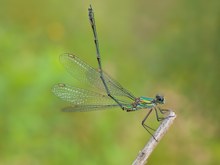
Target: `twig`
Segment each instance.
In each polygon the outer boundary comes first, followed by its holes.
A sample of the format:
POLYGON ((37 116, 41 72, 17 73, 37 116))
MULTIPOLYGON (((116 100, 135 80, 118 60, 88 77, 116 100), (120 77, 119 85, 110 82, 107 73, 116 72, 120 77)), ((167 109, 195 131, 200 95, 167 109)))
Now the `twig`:
POLYGON ((155 133, 154 136, 157 140, 156 142, 153 136, 145 146, 142 151, 140 151, 137 157, 133 163, 132 165, 143 165, 147 163, 147 160, 150 155, 156 147, 159 142, 165 134, 169 128, 172 124, 175 118, 176 118, 176 114, 172 111, 170 111, 168 115, 168 117, 163 120, 158 128, 155 133))

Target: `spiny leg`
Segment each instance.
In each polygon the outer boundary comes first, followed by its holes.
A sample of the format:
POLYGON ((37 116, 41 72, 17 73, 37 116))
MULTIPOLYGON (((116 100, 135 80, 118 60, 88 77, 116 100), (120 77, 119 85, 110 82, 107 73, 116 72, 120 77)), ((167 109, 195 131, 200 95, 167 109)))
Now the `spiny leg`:
MULTIPOLYGON (((171 110, 169 109, 161 109, 159 108, 161 114, 163 114, 171 112, 171 110)), ((165 119, 172 117, 176 117, 174 116, 170 115, 172 116, 168 115, 170 116, 167 116, 163 119, 165 119)))
POLYGON ((124 109, 124 108, 122 104, 113 96, 112 96, 106 83, 106 81, 103 75, 103 72, 101 62, 101 58, 99 48, 98 38, 96 28, 94 16, 94 14, 91 4, 88 10, 89 10, 89 18, 91 26, 93 31, 94 39, 96 50, 97 58, 99 69, 100 77, 102 81, 106 91, 107 95, 115 101, 122 109, 123 111, 124 109))
POLYGON ((154 136, 148 129, 150 129, 154 131, 156 131, 154 129, 145 124, 145 122, 148 117, 152 111, 154 109, 150 109, 149 111, 142 121, 142 125, 147 131, 155 140, 156 142, 157 140, 154 136))
POLYGON ((159 108, 159 110, 161 114, 165 114, 166 113, 171 111, 168 109, 163 109, 159 108))
MULTIPOLYGON (((156 107, 154 108, 156 115, 156 117, 158 122, 163 120, 165 118, 163 117, 159 117, 158 112, 156 107)), ((158 109, 160 109, 159 107, 158 109)), ((160 110, 160 112, 161 112, 161 111, 160 110)))
POLYGON ((145 124, 145 122, 146 120, 152 111, 152 109, 150 109, 150 110, 147 114, 142 121, 142 125, 146 130, 146 127, 154 131, 156 130, 145 124))
POLYGON ((158 107, 156 108, 157 107, 154 108, 156 115, 156 117, 158 122, 171 117, 175 117, 173 116, 159 117, 158 113, 158 109, 159 110, 161 114, 165 114, 166 112, 170 112, 170 110, 168 109, 162 109, 158 107))

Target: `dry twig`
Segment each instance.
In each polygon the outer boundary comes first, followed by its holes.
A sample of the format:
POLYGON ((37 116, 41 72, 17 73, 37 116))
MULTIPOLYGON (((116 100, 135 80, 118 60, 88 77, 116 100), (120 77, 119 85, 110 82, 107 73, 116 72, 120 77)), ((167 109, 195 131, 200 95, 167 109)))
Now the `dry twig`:
POLYGON ((157 141, 152 137, 145 146, 142 151, 140 151, 137 157, 133 163, 132 165, 143 165, 147 163, 147 160, 150 155, 156 147, 159 142, 165 134, 169 128, 172 124, 175 118, 176 118, 176 114, 172 111, 170 111, 168 115, 169 117, 163 120, 158 128, 155 132, 154 136, 157 140, 157 141))

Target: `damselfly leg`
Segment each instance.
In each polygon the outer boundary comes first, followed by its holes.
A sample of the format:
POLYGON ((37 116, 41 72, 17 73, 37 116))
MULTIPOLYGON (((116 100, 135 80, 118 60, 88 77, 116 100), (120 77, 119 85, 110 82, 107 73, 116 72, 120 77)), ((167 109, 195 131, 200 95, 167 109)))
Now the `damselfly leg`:
POLYGON ((150 129, 154 131, 156 130, 152 128, 145 123, 146 120, 149 116, 153 110, 153 109, 152 107, 142 121, 142 125, 149 134, 157 141, 157 140, 154 136, 148 129, 150 129))

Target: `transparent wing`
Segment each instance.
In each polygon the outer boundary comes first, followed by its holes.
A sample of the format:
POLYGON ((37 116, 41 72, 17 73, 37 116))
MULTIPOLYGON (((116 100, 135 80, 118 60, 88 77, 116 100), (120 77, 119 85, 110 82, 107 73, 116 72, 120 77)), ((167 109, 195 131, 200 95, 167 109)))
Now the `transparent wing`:
POLYGON ((102 110, 106 110, 116 107, 118 107, 118 105, 79 105, 81 106, 77 105, 73 105, 73 106, 63 108, 62 111, 67 112, 85 112, 89 111, 102 110))
MULTIPOLYGON (((61 84, 54 85, 53 89, 52 87, 52 92, 57 96, 63 100, 71 103, 73 105, 72 106, 64 108, 63 111, 68 112, 87 111, 100 110, 104 110, 116 107, 118 107, 118 103, 117 105, 109 96, 101 94, 83 89, 74 87, 66 84, 60 83, 61 84)), ((130 104, 124 103, 123 106, 127 106, 130 104)), ((121 101, 122 103, 124 102, 122 101, 121 101)))
MULTIPOLYGON (((63 54, 60 56, 60 60, 61 62, 67 70, 73 77, 77 79, 81 82, 86 83, 101 90, 104 94, 105 93, 105 89, 103 84, 100 78, 100 75, 98 71, 92 67, 81 60, 76 56, 71 54, 65 53, 67 54, 63 54)), ((112 95, 117 96, 121 96, 126 97, 132 100, 135 100, 136 97, 127 90, 123 88, 120 84, 111 78, 111 77, 104 73, 104 77, 106 81, 106 83, 112 95)))
POLYGON ((52 89, 52 92, 57 96, 63 100, 71 103, 74 105, 112 105, 116 105, 116 103, 110 98, 106 95, 101 94, 83 89, 75 87, 65 84, 61 83, 63 84, 59 84, 55 85, 52 89))

